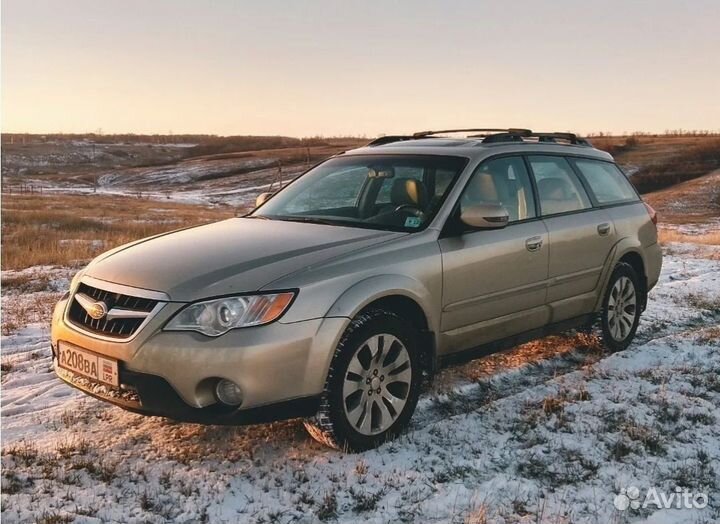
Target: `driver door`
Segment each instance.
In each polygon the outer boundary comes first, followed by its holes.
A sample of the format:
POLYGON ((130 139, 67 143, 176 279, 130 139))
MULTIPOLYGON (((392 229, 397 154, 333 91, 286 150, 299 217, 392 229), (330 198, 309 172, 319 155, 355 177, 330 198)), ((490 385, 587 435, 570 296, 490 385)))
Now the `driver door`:
POLYGON ((456 222, 453 232, 442 237, 439 242, 443 260, 443 288, 441 328, 445 348, 450 352, 461 351, 542 326, 550 320, 546 300, 548 272, 548 232, 543 222, 537 218, 532 186, 522 157, 510 156, 485 161, 474 173, 460 198, 453 218, 456 222), (463 206, 500 202, 507 209, 510 219, 508 225, 501 229, 474 230, 458 223, 463 206))

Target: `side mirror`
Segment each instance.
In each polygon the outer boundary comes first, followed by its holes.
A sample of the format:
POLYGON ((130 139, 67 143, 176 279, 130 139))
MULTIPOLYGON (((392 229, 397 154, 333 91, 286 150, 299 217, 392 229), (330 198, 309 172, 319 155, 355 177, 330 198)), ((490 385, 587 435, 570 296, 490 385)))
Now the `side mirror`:
POLYGON ((460 217, 460 220, 465 224, 474 228, 483 229, 498 229, 503 228, 509 223, 509 216, 508 212, 502 204, 482 204, 473 206, 463 206, 460 217))
POLYGON ((255 208, 259 207, 267 201, 274 193, 270 192, 264 192, 257 196, 255 204, 255 208))

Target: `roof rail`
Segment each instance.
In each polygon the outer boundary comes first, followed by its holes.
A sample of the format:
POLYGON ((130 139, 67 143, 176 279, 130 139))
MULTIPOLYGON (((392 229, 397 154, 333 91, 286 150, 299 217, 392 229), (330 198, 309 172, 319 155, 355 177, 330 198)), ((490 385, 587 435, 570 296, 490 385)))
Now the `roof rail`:
POLYGON ((414 140, 452 133, 477 133, 466 137, 481 139, 483 143, 524 142, 528 139, 535 139, 539 142, 548 143, 558 143, 558 140, 564 141, 572 145, 593 146, 587 139, 579 137, 575 134, 566 132, 534 132, 528 129, 518 128, 501 129, 497 128, 467 128, 465 129, 454 129, 416 132, 411 135, 390 135, 377 138, 368 143, 368 147, 378 146, 397 142, 414 140))

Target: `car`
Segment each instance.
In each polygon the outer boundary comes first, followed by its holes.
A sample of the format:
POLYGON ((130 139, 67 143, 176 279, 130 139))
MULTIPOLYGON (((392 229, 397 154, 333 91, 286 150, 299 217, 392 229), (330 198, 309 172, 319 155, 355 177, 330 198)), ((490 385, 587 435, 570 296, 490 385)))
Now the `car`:
POLYGON ((654 210, 645 204, 611 156, 572 133, 540 133, 525 129, 462 129, 383 137, 323 161, 275 193, 259 195, 256 208, 245 216, 176 231, 129 243, 99 256, 73 278, 70 289, 53 311, 51 338, 55 372, 61 379, 91 395, 138 413, 197 423, 239 425, 302 417, 312 437, 335 448, 357 452, 378 446, 406 429, 422 390, 440 367, 501 350, 530 340, 571 329, 596 330, 608 350, 621 351, 631 343, 662 265, 654 210))

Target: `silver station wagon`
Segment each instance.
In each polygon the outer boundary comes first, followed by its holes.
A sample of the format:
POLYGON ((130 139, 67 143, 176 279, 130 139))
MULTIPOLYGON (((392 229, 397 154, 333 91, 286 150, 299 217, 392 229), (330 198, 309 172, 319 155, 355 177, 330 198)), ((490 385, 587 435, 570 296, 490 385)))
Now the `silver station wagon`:
POLYGON ((439 367, 571 328, 594 328, 610 350, 624 350, 633 338, 650 289, 656 284, 662 264, 654 211, 643 202, 611 156, 570 133, 539 133, 523 129, 464 129, 384 137, 320 163, 275 194, 260 195, 257 208, 247 216, 168 233, 121 246, 96 258, 74 278, 69 293, 57 304, 52 321, 52 345, 56 372, 62 380, 92 395, 138 413, 207 424, 247 424, 302 416, 312 437, 332 446, 350 450, 369 449, 400 433, 413 414, 422 387, 439 367))

